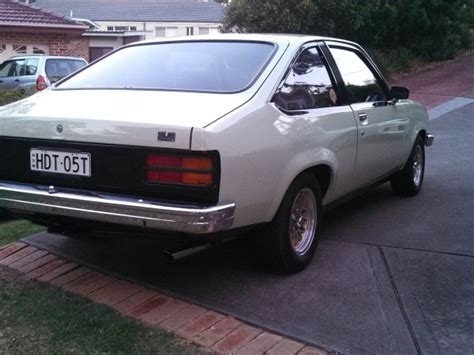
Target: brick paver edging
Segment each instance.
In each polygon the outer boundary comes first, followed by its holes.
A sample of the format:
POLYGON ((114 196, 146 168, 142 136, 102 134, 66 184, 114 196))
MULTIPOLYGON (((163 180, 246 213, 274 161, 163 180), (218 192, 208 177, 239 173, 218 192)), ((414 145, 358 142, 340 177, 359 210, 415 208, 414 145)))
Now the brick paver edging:
POLYGON ((232 317, 189 303, 167 296, 128 281, 113 277, 69 261, 45 251, 21 242, 17 242, 4 246, 0 246, 0 265, 6 266, 21 272, 28 278, 47 283, 62 288, 67 291, 84 296, 95 302, 107 305, 124 315, 133 317, 147 324, 172 332, 187 340, 208 348, 218 354, 279 354, 283 355, 292 354, 306 355, 315 354, 321 355, 327 352, 246 324, 232 317))

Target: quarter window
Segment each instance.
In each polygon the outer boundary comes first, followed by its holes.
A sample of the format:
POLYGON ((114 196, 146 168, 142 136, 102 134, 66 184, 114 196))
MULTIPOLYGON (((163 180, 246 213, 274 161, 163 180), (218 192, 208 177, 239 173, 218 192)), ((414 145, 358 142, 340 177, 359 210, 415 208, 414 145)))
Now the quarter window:
POLYGON ((338 98, 333 84, 326 67, 317 48, 309 48, 300 54, 291 69, 281 88, 274 97, 275 104, 279 107, 288 110, 295 110, 310 109, 334 106, 338 105, 338 98))
POLYGON ((31 58, 27 60, 25 70, 25 75, 27 76, 31 75, 35 75, 38 67, 39 61, 40 60, 35 58, 31 58))
POLYGON ((349 94, 352 102, 370 102, 387 100, 387 97, 382 87, 373 72, 356 52, 351 50, 331 47, 330 50, 333 57, 338 67, 349 94))

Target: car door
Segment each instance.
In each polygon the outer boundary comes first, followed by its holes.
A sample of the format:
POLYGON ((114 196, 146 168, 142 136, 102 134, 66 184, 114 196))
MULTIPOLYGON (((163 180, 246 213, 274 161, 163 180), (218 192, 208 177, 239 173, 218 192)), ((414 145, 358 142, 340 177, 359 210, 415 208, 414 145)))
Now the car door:
POLYGON ((362 51, 355 47, 346 44, 328 42, 329 49, 344 84, 348 100, 354 113, 358 128, 358 134, 357 155, 354 182, 359 186, 367 185, 395 171, 403 162, 405 151, 405 143, 409 125, 409 121, 404 105, 397 105, 389 100, 390 93, 386 84, 376 68, 372 64, 370 60, 362 51))
POLYGON ((21 81, 21 77, 24 73, 25 65, 25 59, 12 59, 4 62, 0 67, 0 87, 7 90, 16 89, 21 81))
POLYGON ((301 50, 287 71, 287 75, 281 83, 272 100, 278 109, 283 113, 276 128, 288 138, 297 154, 302 154, 313 160, 315 166, 326 160, 330 161, 335 170, 333 183, 325 198, 326 202, 343 195, 351 190, 356 156, 357 138, 357 126, 351 108, 339 95, 339 88, 329 65, 319 45, 315 43, 305 45, 301 50))

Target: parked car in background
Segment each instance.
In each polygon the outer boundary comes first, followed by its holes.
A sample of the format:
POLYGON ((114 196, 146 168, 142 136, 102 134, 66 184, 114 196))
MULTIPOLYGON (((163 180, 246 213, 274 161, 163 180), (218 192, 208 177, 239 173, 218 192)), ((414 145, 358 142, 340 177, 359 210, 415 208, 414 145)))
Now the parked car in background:
POLYGON ((408 99, 409 90, 401 87, 389 88, 373 61, 359 45, 343 40, 309 36, 233 34, 141 42, 123 47, 55 85, 52 89, 0 109, 0 207, 66 235, 107 231, 129 235, 137 232, 161 238, 163 231, 176 233, 172 237, 194 246, 228 238, 231 232, 263 225, 266 254, 275 267, 286 272, 295 272, 307 266, 315 252, 320 231, 323 207, 357 191, 388 180, 396 194, 414 197, 422 188, 425 165, 425 147, 432 144, 434 137, 428 133, 428 114, 423 106, 408 99))
POLYGON ((34 89, 41 91, 88 64, 83 58, 37 55, 13 56, 0 65, 0 89, 13 90, 29 90, 34 89))

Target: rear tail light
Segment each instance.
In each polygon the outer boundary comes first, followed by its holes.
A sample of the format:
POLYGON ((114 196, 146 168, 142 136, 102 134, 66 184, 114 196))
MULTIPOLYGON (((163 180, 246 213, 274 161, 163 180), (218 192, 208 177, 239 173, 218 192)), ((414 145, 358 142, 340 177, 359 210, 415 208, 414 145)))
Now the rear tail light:
POLYGON ((205 156, 189 156, 169 155, 149 154, 146 160, 146 180, 149 182, 162 183, 181 184, 197 186, 205 186, 210 187, 213 183, 213 171, 214 167, 212 158, 205 156))
POLYGON ((45 90, 48 86, 45 79, 42 75, 39 75, 36 81, 36 90, 39 91, 45 90))

